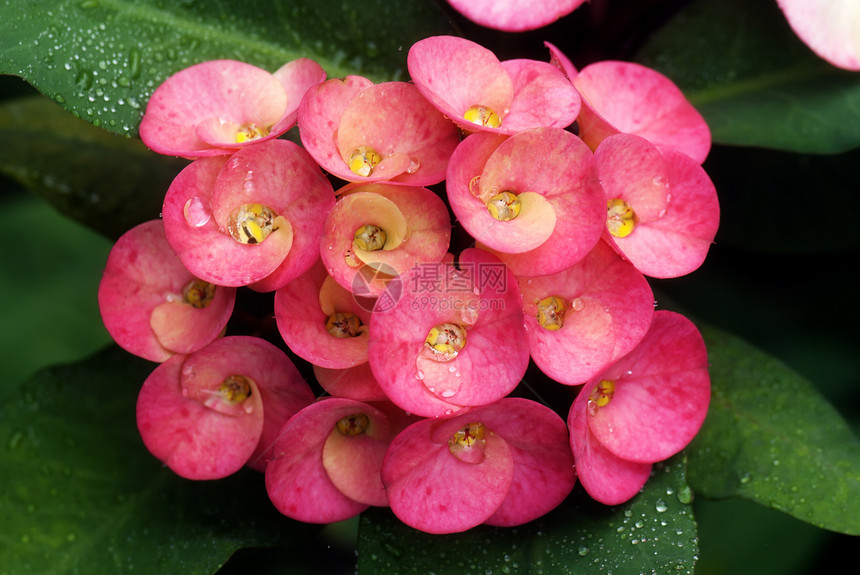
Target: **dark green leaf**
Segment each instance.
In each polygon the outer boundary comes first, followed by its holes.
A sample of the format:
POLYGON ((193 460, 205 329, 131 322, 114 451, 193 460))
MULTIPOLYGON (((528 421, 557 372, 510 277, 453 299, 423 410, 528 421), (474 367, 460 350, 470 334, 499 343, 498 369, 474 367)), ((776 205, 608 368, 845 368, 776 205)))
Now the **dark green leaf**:
POLYGON ((795 36, 774 1, 752 2, 745 0, 699 0, 682 11, 644 47, 636 59, 659 70, 676 82, 707 120, 715 142, 736 145, 764 147, 811 153, 834 153, 860 146, 860 74, 839 70, 816 56, 795 36))
POLYGON ((263 476, 248 469, 221 481, 193 482, 179 478, 147 452, 137 434, 134 415, 137 391, 155 364, 136 359, 114 346, 85 362, 44 371, 23 386, 20 394, 0 407, 0 474, 2 478, 0 560, 3 572, 18 574, 83 574, 128 572, 188 575, 213 573, 239 546, 285 544, 299 553, 316 531, 288 520, 276 512, 265 492, 263 476))
POLYGON ((42 196, 66 215, 114 239, 138 223, 159 217, 164 196, 171 181, 188 162, 155 154, 147 149, 139 140, 122 137, 91 125, 73 116, 51 101, 40 95, 2 101, 0 105, 0 171, 42 196))
POLYGON ((0 6, 3 33, 0 37, 0 73, 19 75, 80 117, 115 132, 133 136, 150 93, 170 74, 201 61, 222 58, 242 60, 272 71, 298 57, 310 57, 324 67, 332 78, 355 72, 375 80, 404 78, 406 53, 412 42, 427 35, 450 32, 450 25, 433 3, 425 1, 395 2, 376 0, 349 3, 338 0, 186 0, 167 2, 160 0, 5 0, 0 6))
POLYGON ((860 535, 860 516, 857 505, 860 500, 860 442, 834 408, 805 380, 777 361, 738 339, 713 329, 705 329, 704 333, 709 352, 713 392, 711 406, 704 426, 689 448, 689 480, 696 493, 713 498, 740 496, 780 510, 817 526, 853 535, 860 535))
POLYGON ((685 484, 684 461, 679 457, 666 464, 658 464, 642 492, 623 506, 605 507, 592 501, 578 487, 564 504, 545 517, 517 528, 497 528, 481 526, 460 534, 430 535, 405 526, 388 510, 373 510, 362 515, 359 532, 358 575, 387 575, 403 573, 419 573, 423 575, 482 575, 486 573, 568 575, 584 573, 626 575, 677 573, 691 573, 698 553, 695 523, 691 512, 689 487, 685 484))

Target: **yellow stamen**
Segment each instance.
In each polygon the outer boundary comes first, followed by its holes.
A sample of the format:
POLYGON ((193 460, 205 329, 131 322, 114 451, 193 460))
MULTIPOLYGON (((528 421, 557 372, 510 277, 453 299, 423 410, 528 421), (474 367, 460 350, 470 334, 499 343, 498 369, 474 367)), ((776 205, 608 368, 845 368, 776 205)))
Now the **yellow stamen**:
POLYGON ((366 224, 357 229, 354 235, 354 244, 357 249, 368 251, 376 251, 384 248, 387 240, 387 233, 381 228, 372 224, 366 224))
POLYGON ((520 200, 516 194, 510 191, 504 191, 493 196, 487 203, 487 207, 491 215, 496 219, 500 221, 509 221, 515 218, 520 212, 522 204, 520 200))
POLYGON ((221 384, 218 392, 223 400, 231 404, 237 404, 243 402, 251 395, 252 391, 250 381, 245 376, 239 375, 231 375, 224 380, 221 384))
POLYGON ((210 283, 199 279, 195 279, 186 286, 184 290, 184 301, 189 304, 198 309, 205 308, 211 303, 215 296, 216 286, 210 283))
POLYGON ((259 244, 272 232, 278 229, 274 221, 277 215, 272 209, 267 206, 255 203, 240 206, 233 211, 228 219, 228 230, 232 237, 243 244, 259 244))
POLYGON ((566 306, 564 302, 560 297, 554 296, 550 296, 537 302, 538 313, 537 318, 539 324, 546 329, 550 331, 555 331, 560 329, 564 323, 564 315, 566 310, 566 306))
POLYGON ((637 216, 631 206, 625 201, 619 198, 612 199, 607 202, 607 228, 611 235, 622 239, 632 233, 638 222, 637 216))
POLYGON ((449 440, 449 448, 453 451, 459 448, 470 448, 476 446, 483 446, 486 441, 484 437, 486 429, 483 423, 474 422, 466 425, 454 433, 449 440))
POLYGON ((362 413, 358 413, 340 419, 336 424, 336 429, 342 434, 346 436, 356 436, 364 433, 367 429, 370 423, 368 416, 362 413))
POLYGON ((466 343, 466 329, 462 326, 458 324, 448 323, 444 323, 433 327, 429 332, 425 340, 425 347, 433 353, 433 359, 440 361, 448 361, 453 360, 464 347, 466 343))
POLYGON ((257 140, 270 134, 270 127, 262 126, 258 126, 255 122, 242 127, 236 134, 236 143, 243 143, 257 140))
POLYGON ((464 112, 463 118, 469 122, 481 126, 495 128, 499 128, 502 122, 500 117, 495 111, 488 107, 480 105, 473 105, 464 112))
POLYGON ((382 156, 375 150, 368 146, 360 146, 353 151, 350 156, 348 161, 348 165, 351 171, 359 176, 368 177, 372 172, 375 166, 382 161, 382 156))
POLYGON ((359 335, 362 323, 359 317, 352 313, 348 312, 336 312, 327 318, 326 325, 327 331, 333 336, 340 339, 355 337, 359 335))

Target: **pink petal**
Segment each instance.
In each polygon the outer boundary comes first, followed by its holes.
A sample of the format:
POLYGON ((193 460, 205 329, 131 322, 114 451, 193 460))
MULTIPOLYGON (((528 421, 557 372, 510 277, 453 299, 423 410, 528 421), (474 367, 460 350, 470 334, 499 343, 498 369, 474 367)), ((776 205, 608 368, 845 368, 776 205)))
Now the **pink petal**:
POLYGON ((473 410, 469 415, 478 419, 506 440, 511 451, 514 472, 510 489, 505 499, 496 511, 485 523, 490 525, 513 526, 531 521, 549 512, 557 506, 569 495, 575 484, 574 461, 570 447, 568 430, 565 422, 557 413, 540 404, 523 398, 504 398, 497 403, 473 410))
POLYGON ((231 314, 235 297, 235 289, 216 287, 214 299, 204 308, 195 308, 184 302, 184 289, 196 278, 185 268, 168 243, 162 222, 154 220, 135 227, 124 234, 112 248, 100 283, 98 296, 101 315, 106 328, 116 342, 129 352, 152 361, 163 361, 175 353, 190 353, 208 344, 220 335, 231 314))
MULTIPOLYGON (((341 398, 331 398, 321 400, 301 410, 285 424, 273 448, 274 458, 268 462, 265 473, 266 485, 269 496, 279 511, 291 518, 310 523, 326 523, 348 519, 366 509, 370 504, 357 501, 342 492, 330 476, 333 471, 340 485, 349 484, 351 490, 366 495, 384 491, 380 478, 379 460, 350 457, 343 453, 344 459, 331 454, 326 458, 324 451, 332 433, 339 433, 334 427, 342 418, 361 413, 369 418, 370 424, 365 433, 351 438, 363 442, 373 439, 387 442, 389 431, 386 416, 369 405, 341 398)), ((348 451, 348 447, 332 445, 335 452, 348 451)))
POLYGON ((428 417, 446 416, 463 407, 489 404, 509 394, 521 380, 528 363, 528 353, 521 313, 521 297, 514 278, 496 258, 482 250, 466 249, 459 258, 460 271, 446 264, 417 266, 403 277, 402 294, 392 307, 383 312, 377 311, 372 314, 368 350, 370 366, 379 384, 392 401, 406 411, 428 417), (464 326, 467 334, 465 347, 450 361, 434 361, 425 349, 425 340, 432 327, 449 322, 464 326))
MULTIPOLYGON (((370 320, 369 312, 360 306, 348 291, 329 277, 320 260, 311 269, 276 291, 274 302, 275 318, 279 332, 290 349, 299 356, 315 365, 332 369, 345 369, 367 362, 367 326, 370 320), (346 312, 355 314, 363 325, 363 332, 353 337, 338 338, 327 331, 326 324, 329 316, 336 312, 346 312), (325 283, 327 287, 326 293, 335 292, 339 297, 333 309, 324 311, 321 306, 321 289, 325 283)), ((329 295, 326 300, 331 300, 335 296, 329 295)))
POLYGON ((287 106, 285 114, 277 124, 272 128, 272 132, 279 133, 284 133, 296 124, 299 107, 304 96, 308 89, 325 81, 327 72, 317 63, 307 58, 299 58, 285 64, 273 73, 274 77, 281 82, 287 96, 287 106))
POLYGON ((678 277, 692 272, 702 264, 713 241, 719 224, 719 206, 715 188, 703 169, 686 155, 666 149, 661 155, 643 139, 633 135, 619 134, 604 140, 595 155, 595 162, 608 199, 620 198, 628 202, 640 220, 631 234, 625 237, 613 237, 606 231, 603 236, 645 275, 658 278, 678 277))
POLYGON ((604 242, 600 242, 585 258, 570 268, 549 276, 517 278, 523 295, 525 323, 529 340, 531 356, 541 371, 560 383, 575 385, 583 383, 607 367, 610 362, 626 354, 636 346, 648 330, 653 314, 653 294, 645 277, 630 263, 624 260, 604 242), (538 302, 552 296, 562 299, 566 306, 562 327, 553 332, 538 323, 538 302))
POLYGON ((383 462, 382 475, 393 513, 409 526, 430 533, 447 533, 462 532, 487 520, 504 501, 513 479, 513 457, 506 441, 491 429, 487 429, 481 461, 472 463, 464 461, 451 453, 447 439, 460 428, 473 421, 466 415, 448 420, 422 420, 408 427, 393 439, 383 462))
POLYGON ((579 135, 594 150, 604 138, 619 132, 639 135, 661 148, 670 148, 685 153, 701 164, 707 156, 711 142, 710 131, 703 118, 672 81, 656 71, 641 65, 628 62, 604 61, 592 64, 582 69, 573 81, 582 98, 583 104, 579 120, 579 135))
POLYGON ((446 254, 449 246, 451 229, 447 207, 435 193, 425 188, 379 183, 355 186, 348 189, 328 215, 319 245, 321 258, 330 275, 343 287, 354 292, 357 284, 371 289, 371 295, 376 296, 385 288, 380 282, 365 284, 358 275, 366 267, 370 271, 383 269, 390 274, 401 274, 420 262, 438 262, 446 254), (389 241, 383 249, 366 253, 362 256, 367 260, 363 262, 358 258, 353 245, 355 231, 368 223, 386 229, 388 235, 392 237, 391 221, 405 228, 404 241, 389 241))
POLYGON ((803 42, 807 44, 815 53, 835 66, 850 70, 860 70, 860 38, 856 32, 860 27, 860 5, 851 0, 819 0, 815 2, 800 0, 776 0, 793 30, 803 42))
MULTIPOLYGON (((180 71, 169 78, 152 94, 140 126, 140 135, 145 144, 155 151, 163 154, 195 158, 204 156, 228 154, 245 145, 236 143, 235 131, 227 133, 219 128, 224 125, 238 126, 252 124, 268 127, 276 125, 287 110, 287 96, 281 83, 270 73, 252 65, 232 60, 215 60, 198 64, 180 71)), ((265 139, 277 137, 280 133, 270 132, 265 139)))
POLYGON ((141 388, 136 407, 138 428, 142 439, 148 450, 181 477, 199 480, 222 478, 233 473, 242 467, 252 455, 261 435, 263 424, 262 400, 254 384, 248 398, 239 406, 231 406, 226 409, 207 406, 204 402, 207 398, 213 398, 223 380, 236 372, 211 368, 197 380, 191 394, 186 389, 185 382, 193 372, 193 367, 186 364, 193 356, 177 354, 158 366, 146 380, 141 388))
POLYGON ((504 118, 511 106, 514 95, 514 85, 498 58, 489 50, 467 39, 450 36, 436 36, 417 41, 410 49, 407 58, 408 71, 416 87, 434 106, 464 130, 473 131, 480 128, 463 118, 465 111, 472 106, 478 105, 488 107, 498 114, 504 126, 504 118))
POLYGON ((373 375, 368 362, 365 362, 346 369, 332 369, 314 365, 313 370, 318 383, 331 395, 365 402, 388 400, 387 396, 381 388, 373 375))
POLYGON ((547 47, 550 52, 550 63, 562 71, 567 78, 571 80, 577 76, 579 72, 568 57, 558 48, 549 42, 544 42, 545 47, 547 47))
POLYGON ((619 458, 606 449, 592 434, 589 428, 586 411, 588 396, 584 387, 572 405, 568 417, 568 424, 570 431, 570 443, 575 463, 575 470, 580 483, 592 498, 607 505, 618 505, 627 501, 636 495, 648 480, 652 465, 648 463, 639 463, 619 458))
POLYGON ((589 416, 589 428, 596 439, 608 450, 617 456, 626 460, 650 463, 663 460, 680 451, 692 440, 704 421, 710 398, 710 383, 705 345, 696 327, 682 315, 662 310, 655 312, 651 328, 639 346, 604 373, 587 384, 581 393, 588 394, 599 379, 615 381, 615 392, 608 404, 589 416))
POLYGON ((450 5, 470 20, 485 27, 511 32, 517 32, 537 29, 547 25, 569 14, 587 0, 449 0, 450 5))
POLYGON ((336 137, 342 163, 328 170, 347 181, 369 181, 392 180, 414 186, 426 186, 439 183, 445 178, 448 160, 459 141, 459 134, 455 126, 424 98, 414 85, 404 82, 390 82, 366 87, 352 97, 342 115, 336 137), (348 162, 352 152, 362 146, 369 146, 381 154, 383 160, 368 177, 361 177, 349 170, 348 162), (385 169, 385 163, 391 163, 391 168, 385 169), (388 160, 397 155, 397 161, 388 160))
POLYGON ((556 67, 549 63, 526 59, 502 61, 502 65, 513 81, 515 95, 508 113, 502 126, 505 133, 511 134, 532 128, 543 127, 565 128, 575 121, 580 112, 581 100, 579 94, 565 75, 556 67))

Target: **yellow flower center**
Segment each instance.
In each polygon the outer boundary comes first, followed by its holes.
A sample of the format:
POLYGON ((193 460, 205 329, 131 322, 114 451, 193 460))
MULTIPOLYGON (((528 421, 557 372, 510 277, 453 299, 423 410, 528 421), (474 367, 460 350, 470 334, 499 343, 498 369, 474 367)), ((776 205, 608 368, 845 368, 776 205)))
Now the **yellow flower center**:
POLYGON ((608 230, 613 237, 623 238, 632 233, 638 222, 637 216, 631 206, 624 200, 618 198, 607 201, 607 226, 608 230))
POLYGON ((539 301, 537 304, 538 311, 537 318, 539 325, 550 331, 555 331, 560 329, 564 323, 564 315, 566 310, 566 306, 564 302, 560 297, 554 296, 550 296, 539 301))
POLYGON ((365 433, 370 423, 368 416, 362 413, 358 413, 340 419, 336 424, 336 429, 343 435, 351 437, 365 433))
POLYGON ((589 396, 587 407, 589 414, 593 415, 597 413, 598 409, 607 406, 613 398, 616 386, 615 382, 611 380, 601 380, 592 390, 589 396))
POLYGON ((493 196, 487 203, 487 207, 491 215, 496 219, 500 221, 508 221, 514 219, 520 212, 522 204, 520 200, 516 194, 510 191, 504 191, 493 196))
POLYGON ((360 334, 360 329, 363 325, 359 317, 350 312, 336 312, 327 317, 326 326, 327 331, 333 336, 340 339, 355 337, 360 334))
POLYGON ((495 128, 499 128, 502 122, 500 116, 493 110, 487 106, 477 105, 473 105, 464 112, 463 118, 469 122, 481 126, 495 128))
POLYGON ((354 246, 358 249, 366 251, 376 251, 384 248, 387 240, 387 235, 384 229, 378 226, 371 224, 366 224, 357 229, 354 235, 354 246))
POLYGON ((348 161, 348 165, 351 171, 359 176, 368 177, 372 172, 375 166, 382 161, 382 156, 375 150, 368 146, 360 146, 353 151, 350 156, 348 161))
POLYGON ((227 229, 233 238, 237 241, 244 244, 259 244, 272 232, 278 229, 275 220, 277 214, 270 207, 257 203, 252 204, 245 204, 235 209, 229 216, 227 229))
POLYGON ((231 375, 222 382, 219 388, 218 393, 223 401, 234 405, 243 402, 250 396, 252 392, 250 380, 244 376, 240 375, 231 375))
POLYGON ((215 296, 216 286, 210 283, 199 279, 195 279, 184 288, 184 301, 196 308, 200 309, 205 308, 211 303, 215 296))
POLYGON ((425 348, 432 352, 431 358, 443 362, 453 360, 464 347, 466 343, 466 329, 462 326, 458 324, 448 323, 445 323, 432 327, 425 340, 425 348))

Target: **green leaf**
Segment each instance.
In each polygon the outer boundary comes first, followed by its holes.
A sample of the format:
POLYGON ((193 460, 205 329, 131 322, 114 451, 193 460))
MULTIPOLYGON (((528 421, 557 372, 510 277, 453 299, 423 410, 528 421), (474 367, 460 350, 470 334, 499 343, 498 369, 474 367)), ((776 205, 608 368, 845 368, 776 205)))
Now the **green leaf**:
POLYGON ((675 81, 707 120, 715 142, 735 145, 765 147, 808 153, 836 153, 860 146, 860 74, 837 69, 815 55, 795 36, 774 1, 752 2, 745 0, 700 0, 685 8, 649 41, 637 56, 637 60, 662 72, 675 81))
POLYGON ((428 35, 450 32, 450 24, 433 2, 423 1, 396 2, 376 0, 349 3, 338 0, 186 0, 171 2, 156 0, 5 0, 0 6, 3 33, 0 37, 0 73, 19 75, 78 116, 114 132, 134 136, 150 93, 170 74, 201 61, 224 58, 241 60, 272 71, 298 57, 310 57, 324 67, 331 78, 353 73, 376 80, 404 78, 406 51, 415 40, 428 35))
POLYGON ((122 137, 99 128, 73 116, 42 95, 3 100, 0 106, 0 171, 43 197, 64 214, 114 239, 138 223, 159 218, 165 192, 176 174, 189 162, 156 154, 147 149, 139 140, 122 137))
POLYGON ((611 573, 615 575, 638 575, 642 573, 692 573, 698 551, 695 525, 690 504, 690 491, 686 483, 683 458, 677 457, 664 464, 658 464, 642 492, 626 504, 616 507, 603 506, 594 502, 578 487, 564 504, 543 518, 517 528, 499 528, 480 526, 461 534, 431 535, 405 526, 388 509, 374 509, 362 515, 359 531, 358 575, 386 575, 409 572, 431 575, 482 575, 486 573, 562 575, 588 573, 611 573))
POLYGON ((3 528, 0 537, 0 573, 5 575, 139 572, 184 575, 212 573, 240 546, 287 544, 297 553, 308 549, 308 538, 316 531, 280 516, 267 498, 262 475, 248 469, 221 481, 193 482, 179 478, 148 453, 139 438, 135 422, 136 392, 155 364, 139 360, 114 346, 86 361, 44 371, 22 386, 21 393, 0 407, 0 472, 2 491, 0 506, 3 528))
POLYGON ((714 329, 703 329, 711 363, 712 401, 704 426, 687 450, 689 458, 689 480, 696 493, 713 498, 740 496, 782 511, 819 527, 860 536, 860 514, 856 513, 860 492, 860 442, 836 410, 805 380, 777 361, 738 339, 714 329))

